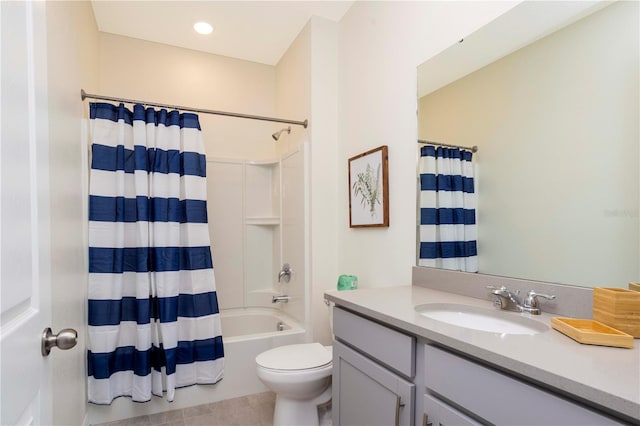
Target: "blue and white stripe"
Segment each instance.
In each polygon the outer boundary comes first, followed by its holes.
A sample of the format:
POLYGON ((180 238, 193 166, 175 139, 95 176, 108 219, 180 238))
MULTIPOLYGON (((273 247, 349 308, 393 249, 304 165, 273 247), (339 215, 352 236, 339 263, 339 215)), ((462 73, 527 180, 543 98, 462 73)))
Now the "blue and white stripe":
POLYGON ((168 401, 173 401, 176 388, 197 384, 214 384, 223 377, 224 353, 206 213, 206 162, 197 115, 135 106, 132 112, 122 104, 90 103, 92 140, 89 209, 89 274, 88 305, 89 328, 88 375, 88 398, 91 403, 109 404, 118 396, 129 396, 135 401, 149 401, 152 395, 166 395, 168 401))
POLYGON ((420 211, 419 242, 419 265, 471 272, 477 272, 478 268, 477 250, 476 195, 474 189, 474 177, 472 161, 472 152, 455 148, 438 147, 427 145, 420 149, 419 169, 420 173, 420 189, 419 204, 420 211))

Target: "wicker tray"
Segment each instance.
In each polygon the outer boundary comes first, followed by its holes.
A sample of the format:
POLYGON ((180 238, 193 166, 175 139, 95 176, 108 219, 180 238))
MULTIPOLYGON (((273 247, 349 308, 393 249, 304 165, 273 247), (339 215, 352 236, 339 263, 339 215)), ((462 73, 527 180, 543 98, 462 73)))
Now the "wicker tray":
POLYGON ((558 331, 570 337, 580 343, 585 344, 608 346, 627 348, 633 348, 634 344, 634 340, 632 336, 615 329, 597 321, 586 319, 581 319, 554 317, 551 320, 552 327, 558 331))

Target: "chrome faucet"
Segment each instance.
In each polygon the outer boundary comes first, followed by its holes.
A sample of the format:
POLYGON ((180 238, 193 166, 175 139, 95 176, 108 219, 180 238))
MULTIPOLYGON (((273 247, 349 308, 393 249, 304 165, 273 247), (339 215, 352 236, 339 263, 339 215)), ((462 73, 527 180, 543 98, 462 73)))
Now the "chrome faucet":
POLYGON ((504 287, 486 286, 496 297, 494 301, 494 306, 499 309, 507 309, 508 305, 508 300, 512 302, 518 312, 526 312, 535 315, 540 315, 541 311, 537 297, 542 297, 549 300, 553 300, 557 296, 537 293, 533 290, 529 291, 524 299, 523 304, 519 302, 517 297, 519 294, 519 290, 514 293, 504 287))
POLYGON ((286 295, 280 295, 278 296, 272 296, 272 303, 274 303, 281 302, 286 303, 290 300, 290 296, 286 295))
POLYGON ((288 263, 284 263, 278 275, 278 282, 280 282, 284 278, 285 283, 287 283, 290 281, 291 273, 293 272, 288 263))

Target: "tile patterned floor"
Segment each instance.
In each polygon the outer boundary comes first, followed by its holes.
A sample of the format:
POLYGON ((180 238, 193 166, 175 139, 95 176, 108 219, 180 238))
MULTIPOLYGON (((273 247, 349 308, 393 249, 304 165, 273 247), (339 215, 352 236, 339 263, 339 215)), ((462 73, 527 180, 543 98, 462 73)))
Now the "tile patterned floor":
POLYGON ((275 393, 270 392, 256 394, 193 407, 150 415, 146 415, 114 422, 104 423, 94 426, 271 426, 272 424, 275 401, 275 393))

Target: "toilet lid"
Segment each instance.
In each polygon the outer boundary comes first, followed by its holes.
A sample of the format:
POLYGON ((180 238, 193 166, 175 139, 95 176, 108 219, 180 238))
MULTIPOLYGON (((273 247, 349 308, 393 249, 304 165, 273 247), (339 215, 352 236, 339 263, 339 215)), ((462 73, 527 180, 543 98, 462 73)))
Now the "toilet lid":
POLYGON ((332 359, 332 352, 319 343, 311 343, 309 344, 299 344, 282 346, 263 352, 256 357, 256 363, 260 366, 271 369, 280 370, 299 370, 317 368, 331 363, 332 359))

